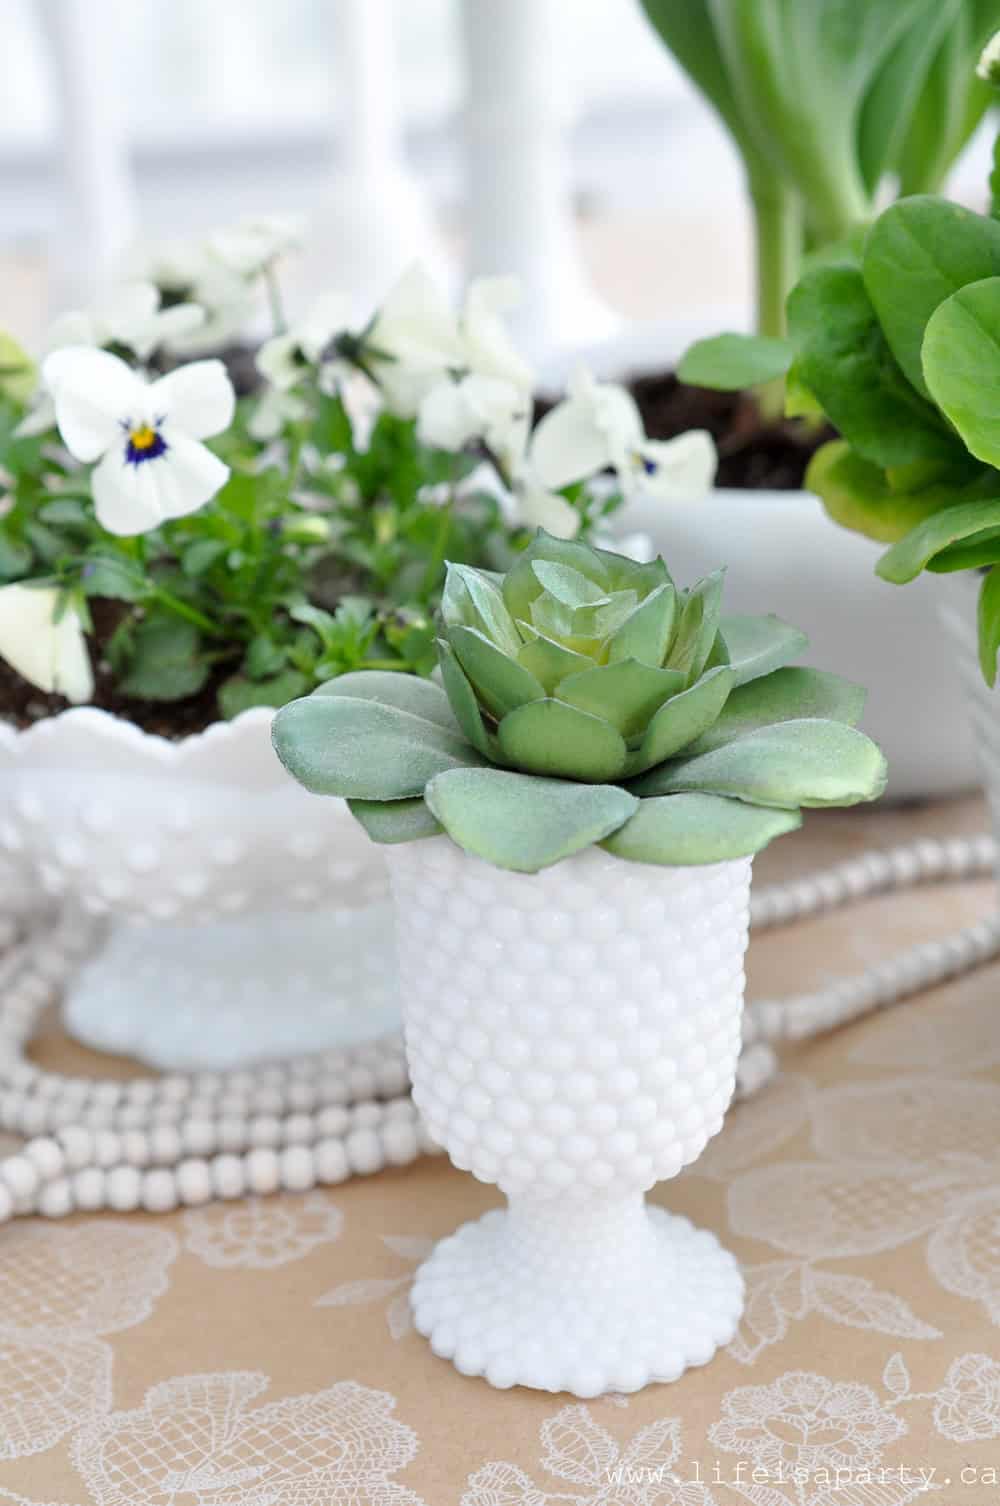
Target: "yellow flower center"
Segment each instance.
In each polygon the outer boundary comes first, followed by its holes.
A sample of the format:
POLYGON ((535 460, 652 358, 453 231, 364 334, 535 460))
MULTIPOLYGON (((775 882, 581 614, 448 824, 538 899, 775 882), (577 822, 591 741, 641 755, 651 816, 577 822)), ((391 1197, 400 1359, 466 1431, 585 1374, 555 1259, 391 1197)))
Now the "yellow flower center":
POLYGON ((146 424, 130 431, 129 437, 133 450, 144 451, 151 449, 157 442, 157 431, 146 424))

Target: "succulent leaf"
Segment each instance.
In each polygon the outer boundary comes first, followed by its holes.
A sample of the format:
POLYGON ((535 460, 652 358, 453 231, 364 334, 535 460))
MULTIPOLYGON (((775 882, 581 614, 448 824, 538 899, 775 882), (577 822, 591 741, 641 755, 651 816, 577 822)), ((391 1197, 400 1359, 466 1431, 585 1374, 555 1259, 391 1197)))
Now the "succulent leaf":
POLYGON ((866 699, 866 690, 835 674, 801 667, 786 667, 733 690, 726 701, 717 720, 686 749, 687 755, 706 752, 764 726, 791 720, 812 719, 828 719, 853 726, 861 719, 866 699))
POLYGON ((701 674, 712 652, 719 623, 724 576, 724 572, 717 571, 696 584, 687 594, 682 606, 674 637, 667 656, 666 665, 684 672, 688 685, 693 685, 701 674))
POLYGON ((571 566, 552 561, 536 560, 532 562, 532 570, 545 592, 570 609, 607 602, 609 598, 605 589, 571 566))
POLYGON ((449 627, 463 625, 477 629, 508 654, 516 654, 519 640, 513 620, 507 609, 501 590, 486 573, 469 566, 449 564, 444 595, 442 599, 442 616, 449 627), (459 586, 464 587, 465 601, 461 596, 459 586))
POLYGON ((531 620, 531 604, 542 593, 543 587, 533 569, 534 562, 539 560, 564 565, 582 572, 606 589, 610 584, 608 570, 600 552, 576 541, 557 539, 540 530, 532 542, 507 573, 503 580, 502 591, 507 608, 513 619, 531 620))
POLYGON ((730 662, 734 671, 736 686, 740 686, 787 664, 802 654, 808 645, 808 639, 802 631, 786 623, 772 613, 765 616, 730 615, 721 617, 720 627, 729 651, 730 662))
POLYGON ((876 745, 861 732, 842 723, 804 719, 762 727, 712 751, 669 761, 634 781, 629 787, 642 797, 692 791, 730 796, 751 804, 785 808, 848 805, 877 798, 885 788, 885 759, 876 745))
POLYGON ((364 828, 371 840, 379 844, 392 845, 423 839, 439 834, 442 828, 422 798, 390 801, 352 800, 347 802, 352 814, 364 828))
POLYGON ((629 820, 600 845, 622 859, 664 865, 682 865, 715 863, 756 853, 774 838, 801 826, 800 812, 745 804, 738 800, 715 795, 690 793, 644 799, 629 820))
POLYGON ((462 667, 489 713, 497 720, 524 703, 545 697, 543 686, 516 658, 508 655, 477 629, 461 626, 450 630, 450 641, 462 667))
POLYGON ((642 734, 650 720, 669 698, 684 690, 684 676, 677 671, 653 668, 634 659, 626 659, 615 663, 592 667, 562 679, 555 692, 557 699, 600 717, 616 728, 627 741, 642 734))
POLYGON ((602 783, 617 779, 625 770, 627 749, 621 734, 606 721, 555 699, 546 698, 520 706, 499 723, 498 736, 501 749, 508 764, 531 773, 572 780, 602 783))
POLYGON ((432 681, 393 671, 355 671, 332 679, 317 688, 312 694, 320 698, 329 697, 353 698, 379 702, 436 723, 451 732, 456 732, 455 721, 447 696, 439 685, 432 681))
POLYGON ((652 667, 662 667, 672 637, 678 602, 676 589, 668 582, 656 587, 642 602, 637 605, 610 638, 607 658, 612 663, 631 658, 652 667))
POLYGON ((454 770, 433 779, 425 790, 428 807, 453 840, 465 850, 499 867, 533 873, 601 840, 627 821, 640 804, 629 792, 612 785, 571 783, 563 780, 539 778, 493 769, 454 770))
POLYGON ((652 718, 638 750, 625 769, 628 776, 640 773, 672 757, 707 730, 720 714, 734 684, 733 671, 727 666, 721 666, 710 671, 691 687, 664 703, 652 718))
POLYGON ((288 704, 276 715, 273 725, 273 744, 282 763, 301 784, 315 793, 368 800, 396 800, 422 795, 428 779, 447 769, 477 764, 483 761, 453 722, 451 731, 434 721, 382 701, 330 694, 308 697, 288 704))
POLYGON ((569 675, 581 672, 592 667, 592 658, 576 652, 539 633, 532 625, 519 621, 517 625, 525 640, 518 652, 518 662, 538 679, 543 684, 546 694, 552 694, 559 683, 569 675))
POLYGON ((442 680, 450 709, 467 739, 482 754, 489 757, 491 753, 492 743, 484 724, 475 691, 469 681, 450 643, 444 639, 438 639, 436 643, 442 680))

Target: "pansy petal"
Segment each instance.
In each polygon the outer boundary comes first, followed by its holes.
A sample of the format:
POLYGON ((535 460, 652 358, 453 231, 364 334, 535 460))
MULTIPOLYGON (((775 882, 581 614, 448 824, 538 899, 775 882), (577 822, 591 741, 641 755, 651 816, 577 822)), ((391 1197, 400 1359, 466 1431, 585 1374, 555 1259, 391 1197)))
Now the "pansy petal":
POLYGON ((22 677, 46 692, 60 694, 77 703, 87 701, 93 692, 93 677, 80 619, 76 611, 69 605, 56 621, 60 593, 55 589, 14 584, 0 589, 0 654, 22 677))
POLYGON ((602 470, 610 463, 611 457, 607 438, 595 424, 590 404, 569 398, 555 407, 539 422, 533 433, 530 448, 531 463, 535 476, 542 486, 554 491, 602 470))
POLYGON ((235 410, 235 393, 224 364, 217 358, 195 362, 179 367, 152 385, 147 396, 149 417, 168 416, 172 428, 176 426, 195 439, 206 438, 225 430, 232 421, 235 410))
POLYGON ((135 464, 128 462, 123 446, 117 446, 107 454, 92 475, 92 489, 98 520, 110 533, 129 536, 149 531, 168 518, 183 516, 195 511, 211 498, 228 479, 229 469, 203 445, 183 434, 171 433, 166 451, 157 457, 135 464))
POLYGON ((640 447, 640 455, 647 468, 642 488, 651 495, 665 500, 698 498, 711 489, 717 469, 717 452, 711 435, 705 430, 693 430, 666 441, 647 441, 640 447))
POLYGON ((214 496, 228 480, 230 469, 209 449, 197 440, 171 429, 169 433, 169 447, 165 455, 152 463, 151 467, 161 478, 161 505, 163 518, 181 517, 196 511, 214 496))
POLYGON ((78 346, 57 350, 45 359, 42 369, 43 380, 54 398, 57 424, 64 442, 74 456, 84 462, 93 462, 118 442, 125 422, 134 417, 137 422, 145 416, 146 390, 139 377, 119 358, 105 351, 78 346))

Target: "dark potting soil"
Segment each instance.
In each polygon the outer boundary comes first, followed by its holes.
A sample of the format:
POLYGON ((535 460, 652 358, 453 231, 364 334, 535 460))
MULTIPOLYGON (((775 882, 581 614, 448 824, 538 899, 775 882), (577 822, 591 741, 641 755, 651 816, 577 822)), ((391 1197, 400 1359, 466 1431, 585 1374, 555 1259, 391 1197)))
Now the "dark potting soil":
MULTIPOLYGON (((764 421, 750 393, 725 393, 684 385, 671 373, 638 376, 628 383, 641 412, 648 437, 666 440, 696 427, 710 431, 719 451, 718 486, 749 490, 793 490, 801 487, 811 455, 834 434, 829 428, 811 429, 797 421, 764 421)), ((156 703, 119 695, 102 657, 102 647, 114 629, 117 611, 114 603, 93 602, 95 636, 90 648, 95 670, 93 705, 130 721, 147 732, 177 740, 203 730, 218 718, 216 695, 219 684, 236 668, 232 664, 219 669, 197 696, 180 702, 156 703)), ((69 706, 64 698, 40 692, 0 659, 0 720, 22 729, 69 706)), ((239 393, 252 392, 257 381, 251 348, 239 346, 221 352, 239 393)), ((553 405, 544 398, 536 405, 539 417, 553 405)))

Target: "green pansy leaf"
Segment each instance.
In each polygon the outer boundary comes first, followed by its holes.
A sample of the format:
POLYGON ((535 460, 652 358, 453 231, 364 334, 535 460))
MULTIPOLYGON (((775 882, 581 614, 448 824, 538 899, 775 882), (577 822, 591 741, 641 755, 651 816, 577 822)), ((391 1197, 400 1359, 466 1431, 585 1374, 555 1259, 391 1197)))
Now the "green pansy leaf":
POLYGON ((926 327, 935 310, 955 292, 973 282, 1000 275, 1000 223, 940 197, 921 194, 895 202, 876 220, 869 233, 864 249, 863 272, 866 287, 890 346, 905 375, 915 388, 927 396, 921 354, 926 327))
POLYGON ((787 338, 729 333, 724 333, 694 343, 683 356, 677 368, 677 376, 682 383, 723 391, 742 391, 783 377, 789 369, 794 355, 794 343, 787 338))
POLYGON ((686 750, 688 756, 721 746, 761 727, 791 720, 828 719, 854 726, 862 715, 867 693, 863 688, 835 674, 806 668, 785 667, 733 690, 713 725, 686 750))
POLYGON ((841 723, 809 719, 764 726, 726 745, 701 754, 673 760, 638 778, 630 787, 642 797, 692 791, 730 796, 752 804, 785 808, 847 805, 876 798, 884 790, 886 774, 885 759, 875 744, 862 733, 841 723))
POLYGON ((449 640, 463 669, 475 688, 478 697, 493 716, 498 720, 526 702, 544 698, 544 686, 514 657, 509 657, 489 639, 476 629, 461 627, 449 630, 449 640))
POLYGON ((676 754, 700 736, 716 721, 734 684, 733 670, 727 666, 711 670, 691 688, 667 701, 654 716, 638 750, 630 757, 626 773, 631 776, 651 768, 676 754))
POLYGON ((661 667, 671 639, 677 608, 677 592, 672 584, 666 583, 656 588, 636 606, 610 639, 608 656, 611 663, 631 658, 651 667, 661 667))
POLYGON ((925 332, 922 353, 924 375, 931 394, 959 432, 972 454, 993 467, 1000 465, 1000 438, 997 431, 997 382, 995 374, 1000 366, 1000 276, 972 283, 945 300, 931 316, 925 332))
POLYGON ((275 675, 263 679, 253 680, 243 675, 235 675, 226 680, 220 687, 217 694, 219 708, 224 718, 231 719, 246 710, 260 706, 278 708, 303 695, 308 687, 306 676, 297 670, 288 668, 275 675))
MULTIPOLYGON (((979 490, 990 473, 983 471, 969 479, 970 473, 979 469, 970 461, 970 471, 956 471, 954 481, 919 486, 914 490, 892 485, 886 471, 859 456, 844 441, 831 441, 816 452, 807 470, 804 484, 820 498, 827 513, 836 523, 880 542, 892 543, 902 538, 925 519, 956 503, 970 490, 979 490)), ((915 472, 893 472, 892 477, 914 474, 918 478, 923 472, 920 468, 915 472)))
POLYGON ((652 716, 670 696, 675 696, 684 689, 685 679, 681 672, 653 668, 634 659, 627 659, 609 665, 592 667, 563 679, 555 691, 556 698, 599 717, 613 725, 628 740, 643 732, 652 716))
POLYGON ((722 617, 720 626, 728 648, 735 686, 739 686, 769 673, 801 655, 808 646, 806 634, 772 614, 765 616, 730 615, 722 617))
POLYGON ((422 798, 387 801, 348 800, 348 805, 352 814, 364 828, 371 840, 379 844, 392 845, 423 839, 439 834, 442 828, 422 798))
POLYGON ((118 690, 125 695, 152 701, 170 701, 184 699, 198 693, 208 680, 210 667, 202 652, 201 635, 196 627, 174 616, 165 614, 158 616, 151 616, 139 624, 134 632, 127 676, 119 682, 118 690))
POLYGON ((439 722, 410 713, 384 701, 331 694, 315 694, 285 706, 273 720, 273 742, 279 758, 293 776, 314 793, 377 801, 402 799, 422 795, 428 779, 447 769, 479 765, 483 760, 456 728, 449 732, 439 722))
POLYGON ((518 652, 518 662, 540 681, 547 695, 551 695, 558 683, 568 675, 591 668, 593 661, 587 656, 576 653, 542 634, 529 624, 519 621, 518 628, 526 640, 518 652))
POLYGON ((426 801, 433 814, 459 847, 499 867, 527 873, 534 873, 601 840, 622 825, 635 811, 639 802, 620 787, 598 784, 583 785, 491 769, 471 769, 442 774, 431 781, 426 790, 426 801))
POLYGON ((317 697, 334 696, 376 701, 433 722, 454 734, 459 730, 447 696, 441 686, 429 680, 395 671, 359 670, 336 677, 319 686, 312 694, 317 697))
POLYGON ((502 720, 498 729, 500 747, 507 761, 517 768, 537 774, 596 783, 614 780, 624 771, 627 749, 621 734, 607 722, 556 699, 545 699, 523 705, 502 720))
POLYGON ((600 844, 611 853, 625 860, 673 866, 716 863, 754 854, 778 836, 801 826, 800 812, 748 805, 738 800, 712 795, 689 793, 642 799, 633 817, 600 844))
POLYGON ((491 741, 484 724, 476 695, 449 642, 439 638, 436 643, 442 680, 451 711, 460 728, 471 744, 483 755, 489 757, 491 741))
POLYGON ((954 544, 966 542, 1000 527, 1000 498, 962 503, 937 512, 915 528, 879 558, 875 572, 881 577, 896 584, 904 584, 913 579, 938 556, 954 544))
POLYGON ((1000 569, 994 567, 983 579, 979 594, 977 617, 979 659, 983 678, 990 687, 994 687, 997 676, 997 656, 1000 649, 1000 569))
POLYGON ((608 598, 607 592, 578 570, 566 565, 544 560, 533 560, 532 570, 545 591, 553 596, 561 603, 571 609, 587 605, 606 602, 608 598))
POLYGON ((800 378, 817 399, 833 424, 862 456, 880 465, 899 465, 922 459, 948 458, 959 450, 955 438, 931 405, 910 385, 896 362, 881 329, 859 268, 846 265, 818 267, 804 277, 788 299, 789 326, 800 348, 795 363, 800 378))

